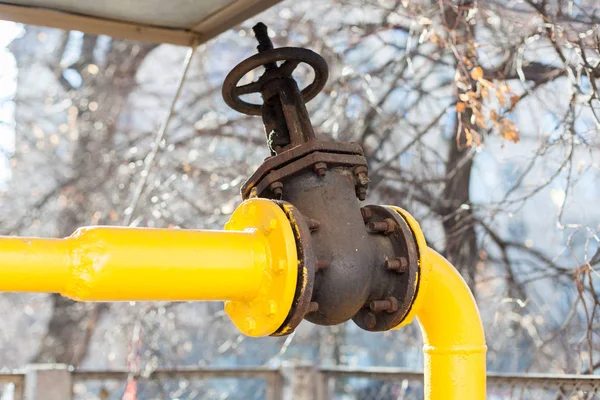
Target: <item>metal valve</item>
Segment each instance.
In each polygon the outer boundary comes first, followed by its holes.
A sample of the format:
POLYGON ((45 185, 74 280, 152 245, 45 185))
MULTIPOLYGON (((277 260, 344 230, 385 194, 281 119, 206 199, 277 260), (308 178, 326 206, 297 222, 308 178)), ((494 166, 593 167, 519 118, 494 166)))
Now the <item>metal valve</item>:
POLYGON ((292 307, 285 322, 273 335, 290 334, 303 319, 322 325, 335 325, 351 319, 362 328, 371 331, 384 331, 398 326, 406 316, 417 293, 419 258, 415 237, 403 215, 392 208, 381 206, 360 207, 360 201, 364 200, 368 189, 368 166, 361 147, 356 144, 320 140, 316 137, 305 104, 316 96, 326 83, 328 68, 324 58, 310 50, 290 47, 274 48, 264 24, 260 23, 253 28, 259 43, 258 53, 237 65, 225 79, 223 94, 226 104, 243 113, 262 116, 268 145, 271 154, 242 187, 242 198, 260 197, 275 200, 286 213, 296 236, 299 262, 298 284, 292 307), (291 74, 302 61, 315 70, 315 80, 301 91, 291 74), (264 72, 256 82, 237 87, 244 74, 263 66, 264 72), (264 103, 260 105, 246 102, 239 97, 250 93, 261 93, 264 103))

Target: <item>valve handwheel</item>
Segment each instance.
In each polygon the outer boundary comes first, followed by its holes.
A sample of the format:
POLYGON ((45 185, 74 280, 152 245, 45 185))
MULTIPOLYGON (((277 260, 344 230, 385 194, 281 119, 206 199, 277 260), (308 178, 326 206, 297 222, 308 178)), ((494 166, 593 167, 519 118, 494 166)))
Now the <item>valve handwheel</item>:
POLYGON ((305 103, 314 98, 324 87, 328 78, 328 67, 326 61, 319 54, 307 49, 292 47, 284 47, 273 49, 267 36, 268 42, 264 51, 259 45, 260 52, 246 59, 233 68, 224 81, 222 94, 227 105, 239 112, 250 115, 261 115, 261 105, 247 102, 241 99, 240 96, 255 93, 261 93, 266 83, 275 79, 289 78, 297 66, 301 63, 305 63, 313 68, 315 75, 313 82, 301 91, 302 97, 305 103), (241 86, 237 86, 240 80, 248 73, 261 66, 265 66, 265 72, 257 81, 241 86), (283 61, 281 65, 276 64, 283 61))

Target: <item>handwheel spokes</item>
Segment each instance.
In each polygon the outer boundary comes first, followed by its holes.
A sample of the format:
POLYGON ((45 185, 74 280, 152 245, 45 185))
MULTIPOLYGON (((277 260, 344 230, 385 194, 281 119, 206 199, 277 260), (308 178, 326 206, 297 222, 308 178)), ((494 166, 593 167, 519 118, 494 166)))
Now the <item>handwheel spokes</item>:
POLYGON ((279 68, 279 69, 283 74, 287 75, 291 75, 293 72, 302 61, 300 60, 295 59, 291 59, 284 62, 279 68))
MULTIPOLYGON (((261 87, 264 82, 258 81, 252 82, 247 84, 235 87, 235 95, 238 96, 261 92, 261 87)), ((285 61, 281 66, 277 67, 279 76, 290 76, 302 61, 293 59, 285 61)))
POLYGON ((262 84, 259 80, 255 82, 251 82, 251 83, 240 86, 236 86, 234 90, 235 90, 235 95, 238 96, 250 94, 255 93, 260 93, 262 84))

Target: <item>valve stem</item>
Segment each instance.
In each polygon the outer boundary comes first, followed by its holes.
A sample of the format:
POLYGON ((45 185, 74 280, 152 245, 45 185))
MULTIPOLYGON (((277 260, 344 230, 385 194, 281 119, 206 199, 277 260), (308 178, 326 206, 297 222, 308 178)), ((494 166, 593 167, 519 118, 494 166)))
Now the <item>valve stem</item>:
MULTIPOLYGON (((268 50, 272 50, 274 47, 272 42, 268 34, 268 28, 263 22, 259 22, 252 28, 258 43, 257 49, 259 53, 268 50)), ((277 64, 275 62, 264 64, 265 70, 270 70, 277 67, 277 64)))

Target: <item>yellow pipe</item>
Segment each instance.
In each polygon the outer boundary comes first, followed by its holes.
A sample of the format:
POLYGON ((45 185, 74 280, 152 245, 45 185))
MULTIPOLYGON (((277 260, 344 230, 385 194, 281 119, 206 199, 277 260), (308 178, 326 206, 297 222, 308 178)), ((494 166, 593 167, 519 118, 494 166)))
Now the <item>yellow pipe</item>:
POLYGON ((423 262, 431 266, 427 291, 424 294, 423 306, 416 313, 423 335, 425 363, 425 386, 426 400, 457 400, 461 399, 482 400, 486 397, 486 347, 483 327, 475 301, 467 285, 457 271, 446 259, 430 248, 426 248, 423 253, 423 262))
POLYGON ((294 234, 284 211, 273 201, 262 199, 253 199, 245 202, 236 209, 223 231, 101 227, 82 228, 66 239, 53 239, 10 237, 0 237, 0 291, 17 292, 52 292, 81 301, 167 301, 226 300, 225 308, 236 326, 248 336, 263 336, 275 332, 283 323, 291 307, 296 287, 298 264, 294 234))
POLYGON ((208 300, 240 300, 252 298, 259 290, 268 256, 267 244, 256 231, 244 232, 154 229, 107 227, 80 228, 69 238, 56 239, 0 237, 2 256, 0 272, 0 291, 38 292, 55 292, 79 301, 208 300))
POLYGON ((71 260, 68 242, 64 240, 31 238, 0 237, 0 248, 2 252, 0 270, 0 291, 25 292, 61 292, 65 281, 69 273, 71 260))
POLYGON ((406 318, 395 329, 408 325, 416 315, 423 335, 425 365, 424 374, 425 400, 484 400, 486 396, 486 345, 483 325, 474 299, 467 285, 455 268, 443 257, 427 246, 422 230, 416 220, 406 211, 397 207, 391 207, 405 218, 412 230, 419 249, 419 286, 413 305, 406 318))

